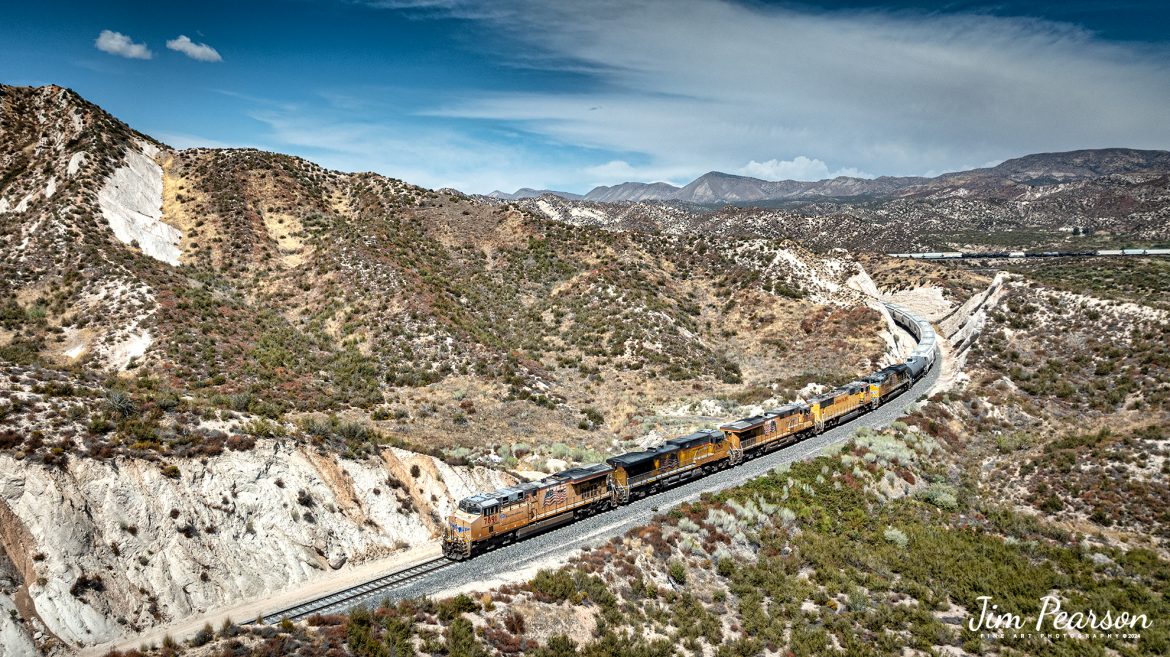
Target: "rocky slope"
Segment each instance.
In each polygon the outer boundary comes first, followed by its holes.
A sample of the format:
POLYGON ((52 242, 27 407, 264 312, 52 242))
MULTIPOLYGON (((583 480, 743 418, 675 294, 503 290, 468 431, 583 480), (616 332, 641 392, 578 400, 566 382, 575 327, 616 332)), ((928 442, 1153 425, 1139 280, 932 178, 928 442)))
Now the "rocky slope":
POLYGON ((597 188, 578 201, 554 197, 519 199, 520 207, 567 224, 616 230, 787 239, 816 250, 835 248, 886 252, 1026 248, 1094 249, 1101 246, 1163 244, 1170 241, 1170 152, 1126 149, 1101 149, 1024 156, 989 168, 946 174, 933 178, 838 178, 817 182, 769 181, 711 171, 680 189, 663 183, 631 183, 597 188))
POLYGON ((437 519, 450 511, 451 501, 476 491, 512 483, 497 471, 480 468, 453 468, 433 458, 390 448, 374 459, 355 461, 281 441, 265 440, 248 451, 230 451, 197 461, 182 461, 176 472, 161 470, 153 461, 121 457, 108 461, 73 459, 59 466, 31 465, 0 454, 0 529, 6 569, 16 577, 0 590, 0 606, 15 608, 18 613, 0 622, 17 624, 0 631, 8 655, 29 654, 19 649, 33 633, 40 651, 49 652, 131 636, 144 629, 218 608, 233 601, 262 597, 299 586, 321 574, 392 554, 433 540, 437 519))
POLYGON ((717 209, 678 201, 644 201, 621 203, 570 201, 552 197, 519 201, 521 207, 561 222, 618 231, 640 231, 791 240, 816 251, 842 247, 849 250, 896 252, 951 250, 1002 250, 1024 248, 1094 249, 1102 246, 1164 244, 1170 241, 1170 174, 1154 169, 1133 173, 1114 172, 1100 177, 1041 183, 1016 182, 1004 177, 960 176, 931 185, 906 189, 903 196, 852 200, 830 199, 786 202, 780 207, 726 205, 717 209))
POLYGON ((790 396, 809 383, 846 380, 890 360, 894 347, 888 322, 870 297, 865 270, 845 252, 817 255, 792 242, 754 237, 632 233, 568 226, 506 203, 423 189, 382 176, 333 172, 296 158, 246 149, 172 149, 132 129, 66 89, 0 87, 0 369, 0 606, 17 610, 0 621, 5 647, 63 651, 287 586, 434 538, 434 519, 471 488, 497 486, 514 470, 551 471, 654 436, 711 423, 712 417, 681 417, 671 409, 714 398, 725 408, 790 396))
POLYGON ((585 195, 584 200, 599 202, 639 201, 648 200, 665 200, 672 199, 677 192, 681 189, 666 182, 648 183, 627 182, 612 186, 597 186, 585 195))
MULTIPOLYGON (((186 394, 203 403, 273 417, 350 409, 402 440, 442 447, 461 447, 465 428, 476 427, 482 450, 550 435, 600 448, 628 434, 640 407, 685 395, 695 378, 719 395, 805 373, 811 364, 799 347, 813 335, 785 318, 825 307, 854 307, 865 298, 844 283, 860 269, 841 253, 821 258, 789 242, 731 237, 715 240, 690 236, 573 229, 509 206, 428 190, 378 176, 327 171, 300 159, 249 150, 168 150, 62 89, 5 89, 4 208, 2 356, 15 364, 75 368, 97 379, 112 372, 157 391, 186 394), (721 326, 724 311, 750 304, 767 309, 752 329, 729 331, 721 326), (772 354, 769 368, 747 368, 728 354, 772 354), (629 392, 613 396, 599 386, 602 376, 629 392), (769 343, 774 332, 786 334, 783 350, 769 343)), ((826 326, 843 349, 842 369, 862 372, 880 359, 880 341, 851 339, 858 330, 874 339, 883 326, 876 314, 826 326)))

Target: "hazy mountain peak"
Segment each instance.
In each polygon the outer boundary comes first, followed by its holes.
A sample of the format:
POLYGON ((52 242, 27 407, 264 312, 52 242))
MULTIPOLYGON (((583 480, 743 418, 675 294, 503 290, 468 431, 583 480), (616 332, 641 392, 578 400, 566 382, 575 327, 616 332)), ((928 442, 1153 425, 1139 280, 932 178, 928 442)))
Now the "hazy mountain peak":
POLYGON ((665 182, 648 183, 634 182, 627 182, 612 186, 598 186, 586 194, 584 199, 590 201, 608 202, 654 200, 670 200, 681 189, 665 182))
POLYGON ((1170 171, 1170 152, 1121 148, 1107 148, 1053 153, 1033 154, 1011 159, 993 167, 943 174, 934 178, 906 176, 880 176, 872 179, 844 176, 815 181, 780 180, 772 181, 714 170, 703 174, 681 188, 664 183, 629 182, 597 187, 584 196, 584 200, 603 202, 670 200, 710 205, 772 201, 809 200, 824 198, 881 197, 922 194, 957 184, 1044 184, 1096 178, 1109 175, 1139 172, 1170 171))
POLYGON ((498 190, 493 191, 486 196, 503 200, 517 200, 542 196, 547 194, 570 200, 579 200, 584 198, 584 195, 561 191, 545 189, 536 189, 526 187, 518 189, 515 193, 509 193, 498 190))

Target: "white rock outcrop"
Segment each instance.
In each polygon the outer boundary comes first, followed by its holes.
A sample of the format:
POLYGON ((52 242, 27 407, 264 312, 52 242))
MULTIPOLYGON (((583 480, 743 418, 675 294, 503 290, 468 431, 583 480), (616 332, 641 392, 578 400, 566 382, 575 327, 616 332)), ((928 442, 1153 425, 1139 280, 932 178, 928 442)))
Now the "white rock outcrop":
POLYGON ((0 655, 37 655, 37 650, 32 638, 22 625, 15 620, 14 616, 18 613, 15 604, 12 599, 0 593, 0 655))
MULTIPOLYGON (((286 442, 264 440, 247 452, 228 452, 202 460, 175 461, 178 472, 166 472, 160 463, 122 457, 113 460, 71 459, 64 468, 41 466, 0 454, 0 544, 20 573, 46 630, 75 646, 103 643, 143 629, 302 585, 319 574, 381 557, 434 540, 440 518, 445 517, 456 500, 478 489, 492 489, 512 483, 505 474, 483 468, 451 467, 428 456, 387 448, 380 457, 355 462, 286 442)), ((0 639, 17 642, 16 636, 0 625, 0 639)))
POLYGON ((71 177, 77 174, 86 159, 87 155, 85 151, 79 151, 72 155, 67 165, 67 174, 71 177))
POLYGON ((145 254, 172 265, 179 265, 181 231, 162 221, 163 170, 144 150, 128 149, 125 164, 114 171, 106 181, 98 195, 99 204, 102 214, 119 240, 127 244, 136 243, 145 254))

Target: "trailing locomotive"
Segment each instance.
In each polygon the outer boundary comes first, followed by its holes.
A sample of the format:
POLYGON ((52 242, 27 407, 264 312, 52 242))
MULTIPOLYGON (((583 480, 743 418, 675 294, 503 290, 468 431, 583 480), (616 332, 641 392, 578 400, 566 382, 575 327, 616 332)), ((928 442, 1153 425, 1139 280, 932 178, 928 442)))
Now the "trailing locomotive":
POLYGON ((787 404, 767 412, 666 441, 655 448, 612 456, 602 463, 568 469, 534 482, 526 482, 492 492, 477 493, 460 501, 444 529, 443 552, 448 558, 460 560, 568 522, 600 513, 690 479, 700 477, 814 436, 874 409, 907 390, 933 366, 936 348, 935 334, 928 322, 918 319, 900 305, 886 304, 893 320, 917 339, 917 346, 904 362, 888 366, 861 379, 801 402, 787 404))

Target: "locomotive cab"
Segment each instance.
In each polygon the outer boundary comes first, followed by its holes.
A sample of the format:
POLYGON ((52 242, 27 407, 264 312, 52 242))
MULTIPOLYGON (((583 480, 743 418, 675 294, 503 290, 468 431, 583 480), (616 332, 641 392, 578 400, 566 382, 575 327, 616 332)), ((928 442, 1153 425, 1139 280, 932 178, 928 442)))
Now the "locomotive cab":
POLYGON ((475 539, 487 533, 487 517, 499 512, 499 502, 495 499, 480 493, 460 500, 456 510, 449 516, 443 538, 443 552, 447 557, 458 560, 469 558, 472 554, 472 544, 475 539))

